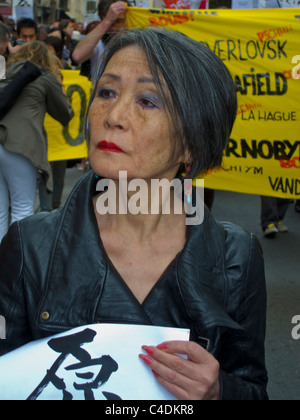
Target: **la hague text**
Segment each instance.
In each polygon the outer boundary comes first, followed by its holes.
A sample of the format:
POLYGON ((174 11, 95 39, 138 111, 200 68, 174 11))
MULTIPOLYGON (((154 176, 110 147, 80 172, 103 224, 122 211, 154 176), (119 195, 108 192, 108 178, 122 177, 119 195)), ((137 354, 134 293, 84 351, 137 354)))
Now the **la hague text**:
POLYGON ((246 121, 265 121, 270 122, 294 121, 298 121, 297 115, 297 111, 275 111, 273 112, 269 111, 255 110, 257 111, 252 110, 244 112, 246 111, 241 110, 241 120, 246 121))

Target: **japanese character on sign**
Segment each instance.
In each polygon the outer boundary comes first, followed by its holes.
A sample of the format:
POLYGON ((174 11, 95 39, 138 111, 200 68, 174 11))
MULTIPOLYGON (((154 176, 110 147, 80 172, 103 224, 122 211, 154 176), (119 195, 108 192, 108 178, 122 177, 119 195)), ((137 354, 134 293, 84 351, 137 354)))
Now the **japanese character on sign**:
MULTIPOLYGON (((108 381, 112 374, 118 370, 118 363, 108 355, 103 355, 98 358, 92 358, 90 354, 83 348, 83 344, 92 343, 97 333, 87 327, 85 330, 74 334, 52 339, 48 343, 49 347, 60 355, 48 370, 44 378, 27 399, 30 400, 36 400, 43 392, 47 386, 51 384, 57 389, 62 392, 62 400, 72 400, 73 396, 70 389, 68 390, 65 380, 57 375, 58 370, 69 356, 76 358, 79 362, 65 367, 65 371, 75 371, 77 378, 87 380, 83 383, 74 382, 73 386, 76 391, 83 391, 85 400, 95 400, 94 390, 98 389, 108 381), (88 368, 94 366, 100 366, 100 370, 96 375, 88 369, 83 373, 78 372, 78 370, 88 368)), ((107 400, 122 400, 118 395, 108 392, 102 391, 102 393, 107 400)))

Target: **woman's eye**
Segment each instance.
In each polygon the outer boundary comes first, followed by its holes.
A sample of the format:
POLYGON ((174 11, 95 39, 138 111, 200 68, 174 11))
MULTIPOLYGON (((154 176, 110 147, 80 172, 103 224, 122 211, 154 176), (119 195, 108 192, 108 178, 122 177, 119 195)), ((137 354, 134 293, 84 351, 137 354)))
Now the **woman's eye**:
POLYGON ((144 98, 140 98, 138 101, 139 104, 144 108, 159 108, 159 99, 155 100, 155 99, 144 98))
POLYGON ((110 99, 115 97, 115 93, 112 89, 106 88, 104 87, 99 90, 99 92, 98 96, 104 99, 110 99))

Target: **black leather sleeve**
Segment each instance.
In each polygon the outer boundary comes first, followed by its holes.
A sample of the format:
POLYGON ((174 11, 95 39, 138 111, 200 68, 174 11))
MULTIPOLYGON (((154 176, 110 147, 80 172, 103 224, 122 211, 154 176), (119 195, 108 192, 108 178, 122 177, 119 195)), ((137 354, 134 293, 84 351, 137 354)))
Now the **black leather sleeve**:
POLYGON ((238 309, 234 315, 236 321, 244 330, 233 335, 227 345, 228 351, 221 356, 225 361, 223 369, 220 373, 221 393, 221 400, 267 400, 267 374, 265 362, 266 305, 266 285, 263 252, 258 240, 255 235, 235 231, 229 234, 226 239, 228 280, 231 288, 230 299, 234 300, 237 296, 234 279, 243 276, 242 288, 238 291, 239 299, 238 309))
POLYGON ((30 340, 31 337, 29 324, 27 316, 27 306, 25 298, 24 285, 24 270, 23 253, 19 228, 19 224, 15 223, 10 229, 9 232, 3 240, 0 246, 0 315, 4 317, 6 324, 6 338, 0 341, 0 356, 1 356, 23 345, 30 340))
POLYGON ((4 87, 0 89, 0 95, 1 99, 0 108, 0 119, 2 119, 6 114, 13 106, 17 100, 24 87, 28 84, 32 82, 43 73, 41 71, 33 62, 27 61, 26 62, 20 71, 16 75, 12 81, 4 87))

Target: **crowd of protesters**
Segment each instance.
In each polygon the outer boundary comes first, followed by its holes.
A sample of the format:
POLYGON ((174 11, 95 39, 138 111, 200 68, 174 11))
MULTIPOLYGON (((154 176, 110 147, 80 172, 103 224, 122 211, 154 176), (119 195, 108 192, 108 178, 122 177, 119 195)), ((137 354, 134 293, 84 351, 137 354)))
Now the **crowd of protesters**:
POLYGON ((69 23, 61 22, 53 28, 39 27, 34 20, 26 18, 19 20, 15 27, 8 22, 0 22, 0 53, 6 60, 6 74, 0 85, 1 96, 0 161, 0 242, 7 232, 9 225, 33 214, 35 210, 35 199, 37 186, 39 190, 40 210, 45 211, 51 211, 60 206, 67 161, 49 163, 47 155, 47 139, 44 127, 44 120, 46 112, 64 126, 75 116, 63 86, 60 70, 73 68, 71 56, 75 45, 72 35, 74 28, 69 29, 69 23))
MULTIPOLYGON (((11 19, 5 19, 0 16, 0 55, 6 59, 7 67, 7 76, 0 84, 0 88, 8 92, 13 81, 17 79, 18 72, 29 59, 42 73, 31 80, 21 83, 22 87, 0 115, 0 243, 7 230, 10 223, 33 214, 34 210, 34 192, 37 184, 39 191, 40 211, 51 211, 61 205, 67 161, 48 162, 46 157, 47 141, 43 128, 43 116, 47 112, 63 124, 67 124, 73 115, 70 104, 63 89, 60 70, 81 69, 81 74, 93 81, 100 61, 106 50, 108 39, 125 27, 127 2, 112 0, 102 0, 98 7, 99 21, 90 22, 86 27, 81 22, 77 23, 71 20, 62 20, 51 25, 39 25, 32 19, 22 18, 16 23, 11 19), (43 105, 39 107, 39 113, 32 113, 32 103, 38 104, 35 94, 30 95, 30 88, 44 83, 43 92, 38 99, 43 105), (28 140, 23 133, 31 133, 30 149, 28 145, 28 140), (51 90, 51 101, 45 99, 51 90), (14 123, 18 119, 18 131, 14 123), (27 124, 31 126, 27 131, 27 124), (43 73, 52 74, 47 76, 43 73)), ((261 226, 266 237, 273 237, 282 232, 288 232, 288 227, 282 222, 292 201, 266 197, 261 197, 261 226)), ((206 189, 206 204, 211 210, 214 200, 214 191, 206 189)), ((85 158, 77 168, 83 170, 90 166, 85 158)), ((300 199, 295 203, 295 210, 300 213, 300 199)))

